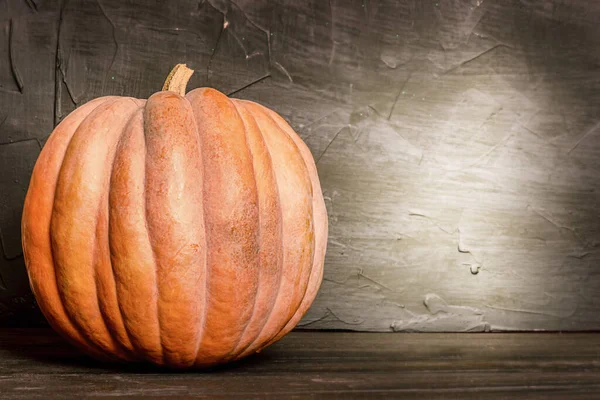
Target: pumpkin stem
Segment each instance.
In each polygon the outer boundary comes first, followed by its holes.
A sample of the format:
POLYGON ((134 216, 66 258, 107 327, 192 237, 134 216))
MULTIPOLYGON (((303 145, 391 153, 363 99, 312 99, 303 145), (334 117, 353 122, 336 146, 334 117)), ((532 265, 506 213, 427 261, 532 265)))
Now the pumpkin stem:
POLYGON ((186 91, 186 86, 194 71, 186 66, 186 64, 177 64, 171 71, 167 77, 163 86, 162 91, 172 91, 177 93, 182 96, 184 96, 186 91))

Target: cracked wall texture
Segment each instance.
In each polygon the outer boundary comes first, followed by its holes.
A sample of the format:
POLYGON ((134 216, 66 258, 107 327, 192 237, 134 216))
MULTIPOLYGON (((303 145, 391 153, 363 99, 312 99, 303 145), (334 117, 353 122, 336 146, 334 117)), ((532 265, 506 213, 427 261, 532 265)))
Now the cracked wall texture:
POLYGON ((43 322, 29 291, 20 245, 20 211, 33 164, 52 127, 80 104, 102 95, 125 95, 145 98, 158 90, 173 64, 185 62, 196 71, 188 87, 211 86, 233 96, 260 102, 284 115, 309 146, 317 162, 331 223, 324 281, 315 303, 299 326, 304 328, 397 331, 577 330, 600 329, 600 28, 600 3, 571 0, 392 0, 380 1, 182 0, 175 2, 131 0, 5 0, 0 3, 0 276, 0 325, 35 325, 43 322))

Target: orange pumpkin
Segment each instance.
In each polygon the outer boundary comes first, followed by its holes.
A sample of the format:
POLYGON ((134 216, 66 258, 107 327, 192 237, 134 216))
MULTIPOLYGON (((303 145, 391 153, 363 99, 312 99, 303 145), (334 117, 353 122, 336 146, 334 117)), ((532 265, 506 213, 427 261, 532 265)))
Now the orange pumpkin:
POLYGON ((40 155, 33 172, 25 202, 22 223, 22 243, 31 286, 40 307, 51 325, 71 342, 97 358, 127 361, 145 361, 176 368, 206 366, 238 359, 258 351, 281 338, 297 324, 314 299, 321 282, 327 237, 327 215, 314 161, 306 145, 278 114, 254 102, 232 99, 211 88, 199 88, 185 94, 185 87, 192 72, 182 63, 171 72, 163 89, 146 100, 125 97, 100 97, 76 109, 57 126, 40 155))

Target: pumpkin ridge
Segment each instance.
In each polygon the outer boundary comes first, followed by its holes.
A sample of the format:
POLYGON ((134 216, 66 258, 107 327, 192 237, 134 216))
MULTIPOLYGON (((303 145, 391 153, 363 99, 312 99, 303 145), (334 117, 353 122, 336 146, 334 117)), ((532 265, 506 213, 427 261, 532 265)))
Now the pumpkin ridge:
MULTIPOLYGON (((248 135, 246 123, 240 114, 236 102, 230 99, 235 109, 239 119, 241 120, 244 127, 244 134, 246 147, 249 155, 252 167, 252 175, 257 194, 258 235, 259 248, 262 244, 262 237, 260 205, 260 195, 254 167, 254 156, 252 152, 251 147, 248 141, 248 135)), ((258 294, 261 289, 261 275, 262 259, 259 257, 259 263, 257 283, 257 290, 254 297, 251 315, 243 329, 236 344, 234 345, 226 358, 229 359, 235 355, 238 347, 244 337, 248 328, 253 321, 256 310, 256 305, 258 298, 258 294)))
POLYGON ((196 360, 196 367, 223 362, 239 340, 242 329, 250 320, 253 309, 253 302, 257 292, 257 272, 260 266, 258 253, 259 239, 256 235, 259 221, 257 205, 258 197, 256 185, 252 183, 253 175, 252 164, 242 121, 238 116, 233 104, 225 95, 213 89, 203 88, 193 90, 186 95, 192 104, 202 148, 202 160, 206 178, 204 182, 203 210, 206 216, 207 263, 208 271, 206 279, 208 300, 200 351, 196 360))
MULTIPOLYGON (((280 273, 279 276, 279 281, 277 285, 277 290, 272 298, 270 309, 264 320, 263 324, 254 338, 243 348, 238 350, 234 349, 235 357, 239 357, 240 354, 244 354, 247 350, 255 345, 257 339, 260 338, 268 322, 269 321, 278 299, 283 281, 284 276, 283 272, 284 264, 283 255, 284 251, 283 242, 284 244, 283 235, 283 216, 282 218, 280 228, 280 233, 279 237, 280 241, 280 252, 278 256, 278 261, 280 273)), ((269 155, 269 159, 273 170, 273 177, 277 190, 279 215, 283 215, 283 211, 279 191, 279 186, 274 169, 275 167, 270 156, 269 149, 265 143, 266 150, 269 155)), ((248 111, 249 116, 254 120, 259 134, 264 143, 265 141, 261 127, 255 119, 254 116, 250 110, 246 109, 244 102, 242 100, 238 100, 241 106, 248 111)))
MULTIPOLYGON (((316 252, 316 239, 314 235, 315 230, 314 225, 315 225, 314 218, 314 207, 311 207, 310 223, 313 225, 313 237, 311 249, 312 251, 312 258, 309 270, 304 272, 309 276, 303 291, 304 292, 299 301, 295 311, 283 325, 281 329, 268 341, 264 344, 263 348, 271 344, 271 341, 278 337, 279 334, 286 328, 288 324, 294 317, 298 311, 300 305, 303 302, 309 287, 311 274, 315 264, 316 252)), ((290 139, 297 151, 299 153, 308 173, 309 168, 304 157, 300 151, 295 141, 290 136, 286 130, 279 124, 277 120, 272 117, 269 111, 263 105, 259 105, 263 112, 279 129, 285 135, 290 138, 290 139)), ((310 192, 311 196, 311 204, 314 200, 313 199, 313 183, 311 178, 310 192)), ((309 177, 310 179, 310 172, 309 177)))
MULTIPOLYGON (((275 304, 268 317, 259 336, 241 353, 240 357, 243 357, 258 350, 263 347, 263 344, 271 340, 281 329, 278 324, 273 326, 274 311, 277 311, 277 318, 281 318, 282 314, 286 324, 288 319, 292 318, 295 311, 294 306, 298 300, 292 293, 286 303, 281 303, 281 295, 286 279, 286 270, 288 274, 287 279, 291 281, 294 286, 302 281, 304 274, 301 268, 296 271, 297 265, 289 263, 295 261, 304 264, 308 263, 301 259, 298 254, 290 253, 290 248, 285 247, 285 240, 286 224, 282 220, 282 233, 281 238, 284 243, 283 250, 284 255, 282 263, 283 269, 277 296, 276 297, 275 304), (286 254, 294 261, 286 260, 286 254), (264 333, 268 326, 268 333, 264 333)), ((275 124, 270 119, 266 113, 254 102, 241 100, 240 102, 254 117, 261 115, 261 122, 257 121, 257 125, 262 133, 266 131, 271 139, 265 140, 270 153, 277 150, 277 138, 283 134, 275 124)), ((296 147, 286 135, 284 141, 289 148, 290 153, 294 153, 297 157, 301 158, 296 147)), ((305 174, 301 173, 297 179, 306 180, 305 184, 310 185, 308 170, 305 174)), ((277 173, 275 173, 278 189, 287 184, 277 180, 277 173)), ((288 166, 287 165, 277 167, 280 171, 285 170, 288 166)), ((288 233, 293 233, 294 229, 288 224, 288 233)), ((312 200, 308 206, 312 211, 312 200)), ((306 264, 302 268, 307 268, 306 264)), ((310 248, 312 251, 312 243, 310 248)))
POLYGON ((103 102, 89 112, 87 116, 82 120, 74 131, 66 147, 61 161, 54 192, 54 195, 52 203, 52 213, 49 225, 50 245, 50 249, 54 268, 53 269, 57 286, 57 291, 59 298, 67 316, 75 328, 81 335, 83 337, 95 347, 97 347, 101 350, 103 350, 102 346, 100 346, 85 333, 86 330, 76 321, 72 318, 71 313, 67 308, 65 302, 64 295, 58 284, 59 280, 57 274, 57 270, 56 265, 58 265, 56 258, 56 252, 53 243, 53 235, 52 222, 54 218, 54 209, 56 201, 57 190, 63 168, 64 168, 64 161, 68 151, 71 146, 76 135, 80 128, 94 113, 101 105, 105 105, 108 101, 103 102))
POLYGON ((324 270, 323 268, 327 242, 327 225, 326 210, 322 195, 320 183, 317 169, 309 149, 302 140, 289 125, 286 121, 274 112, 265 108, 272 117, 282 129, 296 144, 309 170, 313 192, 313 221, 316 213, 324 217, 323 222, 324 225, 321 231, 320 239, 318 243, 317 225, 315 228, 315 250, 311 274, 309 280, 307 290, 304 297, 295 314, 282 331, 263 347, 267 347, 280 339, 294 328, 308 310, 316 295, 322 281, 324 270), (316 275, 313 275, 314 268, 317 268, 316 275), (318 255, 320 249, 322 249, 322 254, 318 255))
MULTIPOLYGON (((202 174, 202 195, 203 225, 204 233, 203 231, 205 253, 204 262, 204 289, 203 291, 204 295, 202 317, 198 334, 198 342, 196 347, 194 364, 198 362, 203 336, 205 332, 208 306, 208 285, 209 279, 208 256, 208 234, 206 224, 207 217, 206 216, 206 210, 204 198, 204 189, 205 175, 204 160, 200 163, 202 174)), ((199 153, 202 154, 203 151, 202 146, 202 141, 200 137, 200 132, 198 128, 198 122, 196 118, 196 113, 194 112, 194 108, 190 100, 184 94, 184 97, 188 104, 191 110, 191 116, 196 130, 199 153)))
MULTIPOLYGON (((254 345, 263 332, 269 320, 277 302, 283 281, 283 270, 284 266, 283 259, 283 218, 281 224, 281 233, 279 236, 281 243, 281 251, 278 258, 280 265, 279 281, 277 285, 277 290, 273 298, 269 312, 267 315, 263 324, 255 338, 242 349, 238 351, 238 355, 243 353, 254 345)), ((264 142, 264 135, 260 126, 256 121, 252 112, 248 110, 250 115, 255 122, 259 133, 264 142)), ((273 170, 273 176, 275 181, 275 185, 277 188, 277 196, 279 196, 279 185, 277 181, 277 176, 273 170)), ((281 198, 279 197, 278 201, 279 209, 279 213, 283 215, 283 210, 281 204, 281 198)), ((275 168, 271 159, 271 164, 273 169, 275 168)), ((242 102, 242 105, 245 109, 245 106, 242 102)), ((267 146, 267 154, 269 150, 267 146)))
POLYGON ((144 188, 145 184, 145 160, 146 156, 143 126, 143 103, 132 116, 125 128, 115 154, 115 164, 112 171, 109 192, 109 247, 118 300, 119 311, 124 318, 123 322, 134 348, 141 358, 157 364, 163 363, 156 309, 156 264, 148 233, 144 188), (141 323, 145 328, 139 329, 141 323))
POLYGON ((179 94, 163 91, 150 96, 144 111, 144 128, 147 156, 145 160, 146 174, 145 196, 146 206, 146 216, 151 244, 155 252, 157 281, 157 301, 162 349, 166 365, 179 368, 191 368, 195 361, 199 338, 198 328, 201 324, 204 297, 202 281, 204 277, 202 266, 205 256, 204 239, 200 225, 205 223, 202 202, 203 191, 201 154, 190 104, 179 94))
POLYGON ((144 181, 143 185, 144 207, 144 219, 145 229, 150 247, 150 251, 154 266, 154 271, 156 290, 156 301, 157 321, 161 358, 162 364, 166 364, 166 358, 165 356, 166 350, 163 339, 160 314, 161 315, 159 304, 160 302, 160 285, 158 281, 158 262, 156 252, 154 248, 152 236, 148 220, 148 200, 147 184, 148 178, 148 144, 146 132, 146 122, 148 119, 147 108, 151 101, 147 101, 144 106, 143 119, 144 153, 145 151, 144 164, 144 181))
MULTIPOLYGON (((263 348, 270 345, 282 337, 280 334, 285 331, 289 323, 294 320, 298 313, 302 312, 300 305, 301 306, 305 300, 308 291, 311 285, 311 281, 313 270, 315 267, 317 254, 316 247, 317 246, 316 239, 316 229, 314 229, 313 248, 313 255, 310 269, 308 272, 309 277, 307 281, 303 296, 298 304, 296 311, 273 338, 264 345, 263 348)), ((274 112, 265 108, 264 106, 260 105, 260 106, 268 117, 278 126, 281 131, 291 139, 300 154, 308 172, 310 170, 306 159, 302 153, 295 140, 291 136, 287 129, 281 125, 277 119, 273 117, 274 112)), ((314 183, 311 176, 311 193, 313 204, 314 204, 314 183)), ((311 217, 311 222, 314 226, 315 223, 314 219, 314 205, 313 207, 311 217)))
MULTIPOLYGON (((144 179, 143 183, 144 209, 144 218, 143 218, 147 239, 149 243, 151 258, 152 258, 156 289, 156 309, 157 313, 156 317, 158 330, 158 335, 160 347, 161 358, 163 365, 165 362, 165 349, 161 333, 160 310, 158 304, 160 297, 160 288, 158 282, 158 266, 156 252, 155 252, 148 222, 148 207, 147 184, 147 144, 144 140, 144 149, 145 154, 144 163, 144 179)), ((145 127, 144 129, 144 138, 145 140, 145 127)))
MULTIPOLYGON (((110 147, 107 153, 107 166, 102 170, 106 181, 99 203, 98 211, 96 216, 94 232, 95 231, 94 243, 92 253, 92 265, 94 276, 94 280, 96 287, 96 295, 98 302, 98 307, 107 331, 115 344, 128 355, 128 358, 134 358, 134 353, 131 347, 132 345, 124 324, 118 305, 118 297, 116 294, 116 287, 114 292, 118 313, 119 311, 118 320, 113 322, 121 325, 125 334, 125 339, 129 342, 122 343, 117 327, 110 320, 109 311, 105 309, 108 304, 103 304, 102 300, 105 296, 101 296, 99 288, 100 285, 98 273, 100 253, 100 246, 99 229, 101 222, 102 212, 106 210, 106 221, 107 225, 106 242, 109 255, 107 259, 110 264, 110 276, 114 285, 114 272, 110 256, 110 231, 109 227, 110 221, 109 210, 108 191, 110 187, 110 180, 117 153, 116 152, 123 135, 125 129, 137 110, 136 108, 126 119, 121 129, 118 138, 112 146, 114 146, 112 157, 110 147), (113 159, 109 162, 109 158, 113 159)), ((124 103, 128 101, 132 101, 136 107, 140 107, 129 97, 116 99, 115 102, 124 103)))
MULTIPOLYGON (((96 231, 98 231, 98 227, 101 216, 102 207, 105 206, 107 224, 106 228, 107 234, 106 236, 108 255, 107 259, 110 264, 111 277, 115 296, 118 314, 118 322, 122 327, 127 343, 121 343, 130 353, 138 358, 143 358, 140 354, 140 350, 133 343, 131 339, 131 335, 124 320, 123 313, 116 285, 116 279, 114 267, 112 260, 112 253, 110 236, 111 232, 110 203, 110 193, 115 164, 120 151, 121 151, 126 132, 139 111, 143 109, 144 104, 139 105, 134 98, 129 97, 125 99, 131 101, 138 107, 131 112, 131 114, 123 126, 119 137, 115 145, 114 153, 108 169, 108 173, 107 186, 104 192, 104 197, 98 213, 96 231)), ((113 337, 117 336, 116 341, 120 342, 118 333, 112 331, 110 324, 107 324, 109 331, 113 337)))
MULTIPOLYGON (((52 264, 52 272, 54 276, 54 284, 59 304, 65 316, 67 321, 71 326, 74 331, 78 334, 79 338, 71 338, 65 335, 62 329, 57 329, 62 336, 66 337, 72 342, 80 346, 84 345, 87 346, 100 355, 110 359, 114 359, 112 355, 103 354, 102 347, 98 345, 85 334, 82 329, 72 318, 64 303, 64 297, 58 285, 59 280, 57 275, 55 254, 52 244, 52 218, 56 196, 56 185, 60 178, 60 172, 62 169, 65 156, 70 145, 78 129, 89 116, 100 106, 104 104, 112 98, 108 97, 99 101, 77 125, 74 129, 64 148, 60 161, 56 161, 59 165, 51 203, 49 204, 50 216, 47 229, 49 238, 48 245, 48 250, 50 254, 50 260, 52 264), (78 343, 77 340, 82 340, 84 343, 78 343)), ((52 143, 52 137, 50 137, 46 145, 52 143)), ((49 319, 51 325, 55 325, 53 319, 49 319)), ((55 129, 63 123, 67 119, 65 118, 55 129)), ((45 306, 39 308, 44 310, 45 306)))
POLYGON ((148 146, 146 134, 146 113, 149 102, 148 100, 143 106, 144 110, 142 115, 143 121, 142 125, 144 141, 144 177, 143 184, 144 210, 143 214, 144 216, 143 220, 146 234, 150 249, 150 253, 154 267, 154 282, 156 286, 156 309, 157 313, 156 317, 157 323, 160 348, 160 356, 163 365, 166 361, 165 356, 165 347, 162 338, 160 316, 160 308, 158 305, 160 298, 160 286, 158 283, 158 265, 156 253, 152 244, 153 242, 148 221, 148 200, 147 187, 148 165, 148 146))
POLYGON ((271 121, 281 134, 288 138, 290 144, 298 155, 301 160, 309 179, 310 199, 310 223, 312 226, 313 238, 311 242, 310 250, 312 254, 310 263, 308 268, 304 271, 300 270, 298 274, 299 279, 298 284, 304 279, 306 279, 306 283, 305 283, 302 296, 297 299, 297 303, 292 303, 294 312, 290 313, 287 319, 282 325, 282 328, 269 339, 265 341, 263 345, 259 347, 258 351, 262 350, 269 343, 284 329, 287 324, 293 317, 297 311, 308 288, 308 284, 314 261, 314 252, 315 248, 314 233, 313 200, 312 183, 306 162, 297 145, 281 127, 271 116, 266 108, 260 104, 254 103, 257 107, 269 121, 271 121))
MULTIPOLYGON (((118 99, 113 97, 95 107, 81 122, 73 134, 67 146, 62 160, 57 179, 53 202, 52 203, 52 214, 50 222, 51 250, 57 284, 60 281, 57 276, 58 272, 56 254, 56 242, 53 234, 54 230, 55 210, 57 197, 65 166, 65 160, 70 150, 74 145, 75 138, 83 134, 81 130, 89 124, 93 119, 107 111, 118 99)), ((109 343, 101 343, 89 336, 89 332, 77 319, 73 317, 73 311, 67 305, 64 295, 63 290, 58 287, 59 296, 67 315, 72 323, 83 336, 97 347, 106 352, 106 345, 110 351, 110 345, 122 350, 118 342, 110 335, 108 327, 104 320, 99 302, 96 303, 99 313, 103 320, 102 324, 109 336, 109 343)), ((96 276, 95 265, 94 267, 95 255, 92 260, 92 270, 94 274, 94 288, 95 292, 94 296, 97 300, 96 276)), ((118 359, 121 358, 130 359, 120 354, 115 354, 112 350, 107 353, 112 354, 118 359)))

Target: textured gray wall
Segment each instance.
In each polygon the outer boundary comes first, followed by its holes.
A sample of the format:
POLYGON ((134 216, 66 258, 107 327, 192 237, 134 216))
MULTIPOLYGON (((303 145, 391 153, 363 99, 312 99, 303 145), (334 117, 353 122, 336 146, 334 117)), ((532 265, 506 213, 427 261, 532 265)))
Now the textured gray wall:
POLYGON ((600 158, 600 2, 568 0, 460 0, 314 1, 188 0, 171 1, 73 0, 67 1, 7 0, 0 2, 0 233, 3 257, 0 261, 0 324, 37 324, 40 318, 32 304, 20 248, 19 225, 22 204, 31 169, 43 143, 55 124, 78 105, 97 96, 110 94, 147 97, 157 90, 174 63, 185 62, 197 71, 188 87, 211 86, 237 97, 258 101, 282 113, 308 144, 317 161, 330 217, 330 235, 325 277, 319 296, 301 325, 307 328, 393 331, 576 330, 600 328, 600 158))

